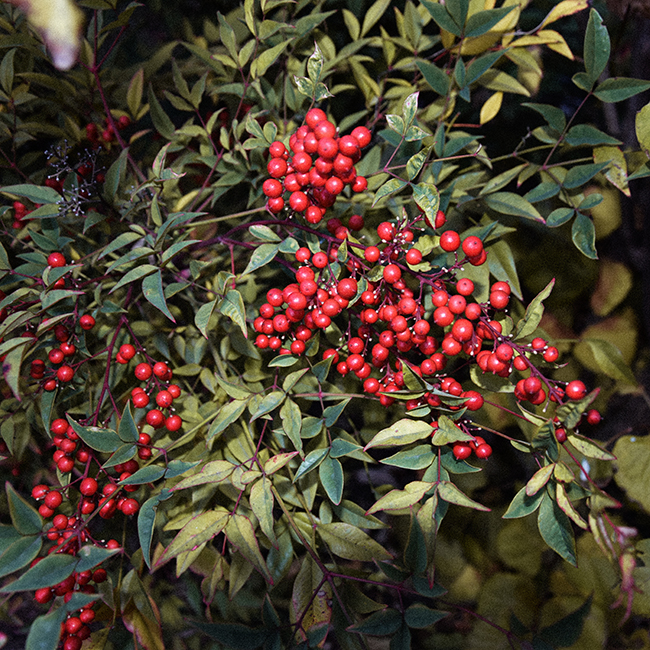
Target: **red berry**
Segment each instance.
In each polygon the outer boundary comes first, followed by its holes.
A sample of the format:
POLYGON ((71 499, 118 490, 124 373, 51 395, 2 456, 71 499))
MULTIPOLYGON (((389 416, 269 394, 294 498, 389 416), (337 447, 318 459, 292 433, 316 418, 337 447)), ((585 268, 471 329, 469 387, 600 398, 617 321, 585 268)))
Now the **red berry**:
POLYGON ((272 158, 280 158, 288 154, 288 152, 283 142, 278 141, 274 141, 269 148, 269 152, 272 158))
POLYGON ((63 365, 58 369, 56 374, 59 381, 67 383, 73 379, 74 375, 74 370, 68 365, 63 365))
POLYGON ((418 249, 412 248, 407 251, 406 256, 406 260, 408 264, 413 265, 419 264, 422 260, 422 253, 418 249))
POLYGON ((585 385, 582 381, 578 380, 573 380, 566 386, 565 393, 568 398, 574 400, 578 400, 582 398, 587 394, 587 390, 585 385))
POLYGON ((440 246, 444 251, 449 252, 454 252, 459 248, 460 244, 460 237, 457 232, 452 230, 448 230, 440 235, 440 246))
POLYGON ((50 362, 56 365, 60 364, 63 360, 65 355, 59 348, 51 349, 48 354, 48 358, 50 362))
POLYGON ((327 114, 321 109, 317 108, 313 108, 308 111, 306 115, 305 120, 308 126, 313 129, 322 121, 327 119, 327 114))
POLYGON ((49 266, 54 268, 57 267, 62 267, 66 265, 66 261, 64 256, 59 252, 55 252, 48 255, 47 262, 49 266))
POLYGON ((478 237, 474 236, 469 236, 463 241, 462 248, 463 251, 467 256, 472 258, 477 257, 483 252, 483 244, 482 240, 478 237))
POLYGON ((159 409, 153 409, 148 411, 145 417, 146 423, 155 428, 159 428, 164 424, 165 418, 163 414, 159 409))
POLYGON ((401 278, 402 274, 401 270, 397 265, 393 264, 389 264, 384 268, 383 273, 383 277, 385 281, 389 284, 393 284, 401 278))
POLYGON ((149 396, 143 391, 132 396, 132 402, 136 408, 145 408, 149 404, 150 400, 149 396))
POLYGON ((121 510, 125 515, 130 516, 136 514, 139 510, 140 506, 137 500, 133 498, 130 498, 125 500, 122 504, 121 510))
POLYGON ((452 451, 457 460, 465 460, 471 455, 472 451, 471 447, 467 444, 463 443, 459 443, 454 445, 452 451))
POLYGON ((81 328, 85 330, 91 330, 95 325, 95 321, 94 317, 88 314, 85 314, 80 317, 79 322, 81 328))
POLYGON ((136 352, 135 347, 130 344, 123 344, 119 349, 119 354, 126 360, 130 360, 135 356, 136 352))
POLYGON ((386 241, 390 241, 394 238, 395 234, 395 227, 392 223, 388 222, 381 222, 377 228, 377 233, 381 240, 386 241))
POLYGON ((152 368, 150 364, 146 363, 141 363, 136 366, 134 373, 136 378, 143 381, 147 380, 151 377, 152 373, 152 368))
POLYGON ((40 588, 35 591, 34 599, 40 604, 45 604, 49 602, 53 597, 53 593, 50 587, 40 588))
POLYGON ((156 377, 161 378, 165 377, 169 371, 167 364, 163 362, 157 362, 153 367, 153 373, 156 377))
POLYGON ((49 490, 48 485, 40 484, 35 486, 32 490, 32 497, 36 500, 40 500, 44 498, 48 494, 49 490))
POLYGON ((478 445, 475 451, 476 456, 481 459, 485 459, 489 457, 492 453, 492 447, 488 444, 485 443, 478 445))
POLYGON ((83 479, 79 487, 81 494, 88 497, 92 496, 98 491, 98 485, 97 480, 91 477, 86 477, 88 478, 83 479))
POLYGON ((595 409, 590 409, 587 413, 587 422, 591 425, 595 425, 599 424, 602 418, 600 412, 595 409))
POLYGON ((361 148, 367 147, 371 140, 371 133, 366 127, 361 126, 354 128, 350 135, 355 138, 361 148))
POLYGON ((44 501, 44 505, 50 509, 54 510, 61 504, 63 499, 61 493, 55 490, 52 490, 45 496, 44 501))
POLYGON ((171 406, 172 402, 173 402, 173 398, 170 392, 166 390, 160 390, 156 396, 156 403, 158 406, 163 408, 171 406))
POLYGON ((182 419, 177 415, 172 415, 165 420, 165 427, 168 431, 173 432, 178 431, 182 426, 182 419))

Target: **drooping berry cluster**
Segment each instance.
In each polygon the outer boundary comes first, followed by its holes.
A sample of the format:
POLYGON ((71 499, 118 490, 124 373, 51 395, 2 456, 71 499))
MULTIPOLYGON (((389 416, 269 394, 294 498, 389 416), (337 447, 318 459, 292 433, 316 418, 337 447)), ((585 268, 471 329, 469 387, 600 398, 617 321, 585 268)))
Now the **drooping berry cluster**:
POLYGON ((367 187, 367 180, 362 176, 358 176, 354 166, 361 156, 361 149, 370 144, 371 134, 367 127, 356 127, 350 135, 339 136, 336 127, 321 109, 313 108, 307 112, 304 124, 290 138, 291 157, 284 143, 275 140, 269 148, 270 158, 267 165, 267 170, 271 178, 263 182, 263 192, 268 197, 267 208, 274 214, 280 213, 287 203, 293 212, 303 213, 308 223, 316 224, 321 221, 327 208, 333 205, 337 197, 348 184, 354 192, 363 192, 367 187))

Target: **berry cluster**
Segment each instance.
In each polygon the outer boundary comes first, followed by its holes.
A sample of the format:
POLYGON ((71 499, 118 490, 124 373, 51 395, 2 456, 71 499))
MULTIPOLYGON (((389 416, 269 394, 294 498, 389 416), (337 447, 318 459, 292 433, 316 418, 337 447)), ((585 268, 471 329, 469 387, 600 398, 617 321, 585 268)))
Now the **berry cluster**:
MULTIPOLYGON (((94 149, 108 145, 115 141, 115 131, 112 125, 109 121, 105 121, 103 125, 99 126, 93 122, 86 124, 86 137, 91 143, 94 149)), ((131 119, 126 115, 121 115, 115 122, 117 129, 121 130, 127 127, 131 124, 131 119)))
POLYGON ((287 202, 292 211, 304 214, 308 223, 315 224, 320 222, 327 208, 331 207, 346 185, 350 185, 353 192, 363 192, 367 187, 367 180, 362 176, 358 176, 354 166, 361 156, 361 149, 370 144, 371 134, 367 127, 356 127, 350 135, 339 136, 335 125, 327 119, 326 114, 321 109, 313 108, 308 111, 303 125, 290 137, 289 146, 292 153, 291 158, 285 144, 277 140, 269 146, 270 159, 267 165, 267 170, 271 178, 263 182, 263 192, 268 197, 267 206, 270 212, 277 214, 283 210, 287 202))

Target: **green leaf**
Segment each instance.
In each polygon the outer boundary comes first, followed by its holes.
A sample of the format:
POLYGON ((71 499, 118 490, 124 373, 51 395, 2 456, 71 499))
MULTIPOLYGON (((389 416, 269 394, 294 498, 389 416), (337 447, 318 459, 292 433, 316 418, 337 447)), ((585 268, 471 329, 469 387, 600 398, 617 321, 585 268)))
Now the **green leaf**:
POLYGON ((242 273, 242 277, 264 266, 272 261, 275 257, 279 249, 279 244, 264 243, 257 247, 253 253, 244 272, 242 273))
POLYGON ((207 328, 210 320, 219 299, 215 299, 208 303, 203 304, 196 313, 194 318, 194 322, 197 328, 206 339, 208 338, 207 328))
POLYGON ((381 18, 384 14, 386 10, 391 4, 390 0, 376 0, 365 12, 360 35, 362 39, 368 32, 381 18))
MULTIPOLYGON (((432 609, 420 603, 416 603, 409 606, 405 612, 405 620, 407 625, 412 628, 421 629, 429 627, 445 617, 450 616, 448 612, 432 609)), ((484 14, 489 12, 480 12, 484 14)))
POLYGON ((609 35, 607 29, 603 24, 602 18, 596 10, 591 8, 584 40, 584 62, 586 72, 592 85, 596 82, 607 65, 609 59, 611 46, 609 35))
POLYGON ((270 572, 261 554, 253 526, 249 518, 242 515, 235 514, 230 516, 225 529, 225 533, 230 543, 234 545, 243 556, 272 584, 273 582, 270 572))
POLYGON ((112 549, 104 548, 92 545, 87 545, 80 548, 78 552, 79 561, 75 567, 75 572, 82 572, 91 569, 100 564, 110 557, 121 552, 121 549, 112 549))
POLYGON ((349 402, 350 402, 351 398, 346 398, 335 405, 327 407, 323 410, 323 416, 324 422, 326 427, 330 427, 334 425, 337 421, 349 402))
POLYGON ((316 42, 314 45, 314 51, 307 61, 307 69, 309 78, 315 83, 320 82, 323 66, 324 58, 322 53, 316 42))
POLYGON ((595 127, 587 124, 579 124, 570 128, 565 136, 565 140, 567 144, 574 146, 589 145, 587 146, 608 145, 621 145, 621 141, 606 134, 595 127))
POLYGON ((341 462, 337 459, 327 455, 323 460, 319 466, 319 479, 329 498, 335 505, 339 505, 342 498, 344 483, 344 476, 341 462))
POLYGON ((137 442, 139 437, 139 433, 137 425, 136 425, 131 412, 131 402, 129 401, 123 410, 117 433, 120 439, 125 442, 137 442))
POLYGON ((273 517, 274 499, 272 491, 272 482, 268 478, 264 477, 254 483, 251 489, 249 500, 252 509, 258 521, 262 531, 272 543, 276 544, 276 537, 273 529, 274 521, 273 517))
POLYGON ((109 292, 110 294, 129 283, 139 280, 145 276, 156 272, 156 271, 160 272, 158 268, 149 264, 143 264, 129 271, 113 286, 109 292))
POLYGON ((292 442, 295 449, 302 455, 302 444, 301 433, 302 419, 301 410, 295 402, 288 397, 280 409, 280 414, 283 430, 292 442))
POLYGON ((567 173, 564 180, 563 185, 566 189, 576 189, 584 185, 594 177, 598 173, 604 169, 609 165, 609 161, 605 162, 599 163, 593 163, 582 165, 577 165, 571 168, 567 173))
POLYGON ((539 509, 538 518, 538 528, 542 537, 549 547, 557 553, 564 559, 573 565, 577 567, 575 540, 571 522, 553 499, 545 492, 539 509))
POLYGON ((148 90, 148 100, 150 108, 150 114, 154 127, 165 139, 170 140, 173 138, 175 128, 173 123, 164 111, 155 95, 153 88, 150 83, 148 90))
POLYGON ((423 182, 412 186, 413 198, 420 210, 424 212, 430 223, 435 223, 435 219, 440 203, 440 195, 437 188, 433 184, 423 182))
POLYGON ((271 48, 266 50, 253 61, 251 65, 251 75, 255 78, 262 77, 277 60, 280 55, 289 44, 291 40, 285 40, 271 48))
POLYGON ((28 184, 21 184, 19 185, 4 186, 0 190, 2 193, 14 195, 22 198, 26 198, 36 204, 57 204, 63 200, 62 196, 54 189, 46 186, 40 186, 28 184))
POLYGON ((321 449, 316 449, 308 453, 296 472, 293 481, 294 483, 300 478, 319 466, 328 454, 328 448, 319 448, 321 449))
POLYGON ((594 94, 601 101, 609 103, 623 101, 644 91, 650 88, 650 82, 645 80, 632 78, 620 77, 611 77, 606 79, 595 89, 594 94))
POLYGON ((222 460, 214 460, 206 463, 198 473, 182 480, 171 488, 171 492, 207 484, 217 484, 227 480, 237 466, 230 461, 222 460))
POLYGON ((106 468, 113 467, 118 464, 123 463, 131 459, 137 452, 138 447, 134 444, 127 443, 119 446, 111 456, 101 467, 106 468))
POLYGON ((587 257, 591 259, 598 259, 597 252, 595 246, 595 227, 592 220, 579 211, 572 225, 572 239, 576 247, 587 257))
POLYGON ((538 492, 532 496, 529 496, 526 492, 526 486, 520 489, 513 499, 503 517, 505 519, 524 517, 536 511, 539 507, 542 500, 546 493, 543 491, 538 492))
POLYGON ((393 178, 388 181, 378 189, 373 200, 372 206, 374 207, 375 204, 383 198, 390 195, 400 191, 402 189, 407 185, 407 182, 401 179, 397 178, 393 178))
POLYGON ((159 268, 156 272, 144 278, 142 284, 142 288, 145 299, 164 314, 168 318, 173 322, 176 322, 169 309, 166 302, 162 281, 162 273, 159 268))
POLYGON ((6 481, 5 486, 11 520, 16 530, 22 535, 33 535, 41 532, 43 525, 43 521, 37 510, 22 497, 15 490, 10 482, 6 481))
POLYGON ((646 155, 650 157, 650 103, 644 106, 641 110, 637 112, 635 119, 635 130, 638 141, 644 151, 645 151, 646 155))
POLYGON ((195 516, 183 527, 157 560, 155 567, 159 567, 170 560, 197 547, 211 539, 223 531, 231 516, 229 512, 220 506, 212 510, 206 511, 195 516))
MULTIPOLYGON (((544 641, 554 648, 563 647, 570 647, 577 643, 582 634, 583 628, 586 620, 591 610, 593 595, 590 595, 582 605, 555 623, 544 628, 539 631, 535 638, 544 641)), ((535 639, 533 639, 533 645, 535 648, 535 639)))
POLYGON ((374 613, 362 622, 347 628, 348 632, 374 636, 386 636, 395 633, 399 628, 402 622, 402 615, 396 610, 387 608, 374 613))
POLYGON ((521 105, 530 108, 542 115, 550 127, 558 133, 558 135, 563 131, 566 125, 566 118, 563 110, 556 106, 546 104, 528 103, 524 103, 521 105))
POLYGON ((497 192, 483 197, 483 201, 492 209, 499 213, 510 215, 519 216, 539 222, 544 224, 544 219, 534 206, 528 201, 522 197, 512 192, 497 192))
POLYGON ((249 400, 234 400, 223 405, 220 409, 217 416, 211 425, 207 435, 208 442, 215 436, 223 432, 226 428, 239 419, 247 406, 249 400))
POLYGON ((546 221, 546 225, 549 227, 558 227, 569 221, 574 215, 576 211, 571 208, 557 208, 551 212, 546 221))
POLYGON ((0 577, 6 576, 27 566, 38 556, 43 544, 40 534, 21 537, 19 537, 5 549, 0 556, 0 577))
POLYGON ((556 466, 554 462, 550 464, 542 467, 538 470, 535 473, 528 482, 525 487, 526 495, 532 497, 545 487, 552 476, 556 466))
POLYGON ((471 499, 465 494, 453 483, 449 481, 441 481, 437 487, 438 496, 447 502, 481 511, 490 511, 490 509, 471 499))
MULTIPOLYGON (((505 50, 499 50, 482 55, 475 60, 467 67, 465 83, 468 86, 480 79, 501 57, 505 52, 505 50)), ((493 88, 496 90, 508 90, 505 88, 493 88)))
POLYGON ((128 109, 131 115, 134 119, 138 118, 142 101, 144 85, 144 71, 141 67, 133 76, 130 80, 126 96, 128 109))
POLYGON ((342 558, 354 561, 379 561, 391 559, 391 554, 364 532, 355 526, 342 522, 316 525, 316 531, 334 554, 342 558))
POLYGON ((265 396, 258 404, 255 411, 251 416, 251 422, 266 414, 271 412, 285 400, 286 394, 282 391, 273 391, 265 396))
POLYGON ((446 96, 449 90, 450 78, 446 75, 444 71, 428 61, 421 60, 417 60, 416 65, 423 75, 425 80, 434 91, 442 97, 446 96))
POLYGON ((461 26, 457 25, 448 12, 444 5, 438 3, 431 0, 421 0, 421 4, 423 4, 439 27, 447 31, 456 36, 461 37, 461 26))
POLYGON ((501 189, 507 185, 519 175, 522 170, 528 167, 528 165, 524 163, 505 171, 489 180, 479 193, 480 196, 495 192, 501 189))
POLYGON ((245 307, 241 293, 235 289, 229 289, 224 298, 219 303, 217 307, 219 312, 230 319, 239 326, 245 338, 247 338, 248 334, 246 320, 245 307))
POLYGON ((465 26, 465 38, 471 38, 480 36, 486 33, 499 22, 509 13, 514 9, 514 5, 490 10, 479 11, 469 16, 465 26))
POLYGON ((64 580, 72 574, 78 561, 78 559, 67 554, 55 553, 44 558, 37 564, 29 569, 24 573, 15 581, 4 586, 0 591, 4 593, 14 593, 22 591, 33 591, 40 588, 52 586, 64 580))
POLYGON ((139 469, 130 476, 118 482, 119 485, 138 485, 155 482, 164 476, 166 470, 162 467, 153 465, 149 465, 139 469))
POLYGON ((436 456, 430 444, 418 445, 411 449, 399 452, 381 460, 381 463, 402 468, 416 470, 424 469, 430 465, 435 460, 436 456))
POLYGON ((369 515, 379 511, 395 511, 410 507, 418 502, 424 497, 425 493, 432 489, 435 484, 430 482, 416 481, 407 484, 403 490, 397 489, 391 490, 372 505, 365 513, 369 515))
POLYGON ((637 385, 636 378, 629 367, 624 360, 619 348, 610 342, 605 340, 588 338, 581 341, 588 345, 593 355, 597 365, 604 374, 614 379, 630 385, 637 385))
POLYGON ((585 457, 590 458, 607 461, 612 461, 616 460, 616 456, 603 449, 595 442, 574 432, 568 436, 567 441, 578 451, 585 457))
POLYGON ((431 436, 433 429, 429 423, 408 418, 404 418, 396 422, 391 426, 380 431, 368 442, 364 448, 364 452, 373 447, 379 447, 402 446, 431 436))
POLYGON ((114 452, 122 445, 122 441, 114 430, 97 427, 84 427, 80 425, 68 415, 67 417, 68 421, 77 435, 92 449, 102 452, 114 452))
POLYGON ((444 415, 441 415, 438 420, 438 427, 432 438, 432 445, 441 446, 460 441, 473 441, 474 438, 460 429, 450 418, 444 415))
POLYGON ((155 523, 155 518, 157 509, 160 502, 169 498, 173 495, 169 489, 163 489, 160 493, 149 498, 142 505, 138 514, 138 537, 145 562, 150 571, 152 569, 150 552, 155 523))
POLYGON ((231 650, 253 650, 263 645, 270 632, 266 629, 255 629, 240 624, 220 623, 205 623, 198 621, 192 621, 192 624, 208 636, 231 650))
POLYGON ((61 607, 43 615, 37 617, 32 624, 26 641, 25 650, 55 650, 59 645, 59 639, 61 635, 61 625, 64 621, 67 615, 65 608, 61 607))
POLYGON ((555 283, 555 278, 548 283, 548 284, 530 303, 527 308, 524 317, 518 322, 512 339, 517 340, 529 336, 535 332, 540 322, 544 312, 544 308, 543 301, 550 295, 555 283))

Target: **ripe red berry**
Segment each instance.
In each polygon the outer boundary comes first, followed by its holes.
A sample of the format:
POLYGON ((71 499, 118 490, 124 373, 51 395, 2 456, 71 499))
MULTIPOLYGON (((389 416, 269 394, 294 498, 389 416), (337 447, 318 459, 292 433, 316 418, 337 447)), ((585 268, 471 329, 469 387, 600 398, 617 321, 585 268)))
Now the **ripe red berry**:
POLYGON ((407 251, 406 256, 406 260, 408 264, 413 265, 419 264, 422 260, 423 256, 420 250, 412 248, 407 251))
POLYGON ((389 284, 393 284, 399 280, 402 276, 401 269, 397 265, 393 264, 388 264, 383 271, 383 277, 385 281, 389 284))
POLYGON ((62 267, 66 265, 66 261, 64 256, 59 252, 55 252, 48 255, 47 262, 49 266, 54 268, 58 267, 62 267))
POLYGON ((123 344, 119 349, 119 354, 126 360, 130 360, 135 356, 136 352, 135 347, 130 344, 123 344))
POLYGON ((173 432, 178 431, 182 426, 182 419, 177 415, 173 415, 165 419, 165 427, 168 431, 173 432))
POLYGON ((35 486, 32 490, 32 497, 36 500, 40 500, 44 498, 49 491, 48 485, 40 484, 35 486))
POLYGON ((574 400, 578 400, 582 398, 587 394, 587 390, 585 385, 582 381, 578 380, 573 380, 566 386, 565 393, 568 398, 574 400))
POLYGON ((440 246, 444 251, 449 252, 453 252, 459 249, 460 243, 460 237, 457 232, 452 230, 448 230, 440 235, 440 246))
POLYGON ((322 121, 327 119, 327 114, 321 109, 317 108, 313 108, 308 111, 306 115, 305 120, 308 126, 313 129, 322 121))
POLYGON ((465 460, 471 455, 472 451, 471 447, 467 444, 463 443, 456 443, 452 449, 453 453, 457 460, 465 460))
POLYGON ((153 367, 153 373, 156 377, 160 378, 164 378, 168 373, 169 369, 166 363, 162 362, 157 362, 153 367))
POLYGON ((127 498, 122 504, 121 509, 124 515, 130 516, 136 514, 139 510, 140 506, 137 500, 133 498, 127 498))
POLYGON ((59 348, 51 349, 48 354, 48 358, 50 362, 56 365, 60 364, 63 360, 65 355, 59 348))
POLYGON ((91 477, 86 477, 88 478, 83 479, 79 487, 81 494, 88 497, 92 496, 98 491, 98 485, 97 480, 91 477))
POLYGON ((56 374, 59 381, 67 383, 73 379, 74 375, 74 370, 68 365, 63 365, 58 369, 56 374))
POLYGON ((602 417, 599 411, 595 409, 590 409, 587 413, 587 422, 591 425, 596 425, 600 423, 602 417))
POLYGON ((55 490, 52 490, 45 495, 44 501, 44 505, 52 510, 56 509, 62 502, 63 499, 61 493, 55 490))
POLYGON ((394 238, 395 234, 395 227, 392 223, 388 222, 381 222, 377 228, 377 233, 381 240, 386 241, 390 241, 394 238))
POLYGON ((170 392, 166 390, 160 390, 156 396, 156 403, 159 407, 164 408, 171 406, 172 402, 173 402, 173 398, 170 392))
POLYGON ((143 391, 139 392, 132 396, 132 402, 136 408, 145 408, 149 404, 150 400, 149 396, 143 391))
POLYGON ((463 251, 467 256, 472 258, 477 257, 483 252, 483 244, 482 240, 478 237, 474 236, 469 236, 463 241, 462 248, 463 251))
POLYGON ((90 330, 94 327, 96 322, 93 316, 85 314, 80 317, 79 322, 81 328, 85 330, 90 330))
POLYGON ((367 128, 363 126, 359 126, 352 130, 351 136, 355 138, 361 148, 367 147, 371 140, 371 132, 367 128))
POLYGON ((492 453, 492 447, 488 444, 485 443, 478 445, 475 451, 476 456, 481 459, 485 459, 489 457, 492 453))
POLYGON ((165 418, 163 414, 159 409, 153 409, 148 411, 145 417, 146 423, 155 428, 159 428, 164 424, 165 418))
POLYGON ((288 152, 283 142, 278 141, 274 141, 269 147, 269 152, 272 158, 280 158, 283 156, 288 155, 288 152))
POLYGON ((46 587, 44 588, 40 588, 35 591, 34 599, 37 603, 41 604, 45 604, 49 602, 53 597, 53 593, 51 587, 46 587))
POLYGON ((134 373, 136 378, 143 381, 147 380, 151 377, 152 373, 152 368, 150 364, 146 363, 139 363, 136 367, 134 373))

